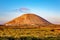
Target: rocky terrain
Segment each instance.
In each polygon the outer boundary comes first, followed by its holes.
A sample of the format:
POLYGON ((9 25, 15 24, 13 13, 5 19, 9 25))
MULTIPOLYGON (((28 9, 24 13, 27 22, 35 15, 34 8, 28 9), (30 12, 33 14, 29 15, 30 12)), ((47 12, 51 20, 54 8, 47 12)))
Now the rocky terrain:
POLYGON ((23 14, 23 15, 16 18, 4 24, 7 26, 14 26, 27 25, 47 25, 51 24, 51 23, 39 16, 31 13, 27 13, 29 14, 23 14))

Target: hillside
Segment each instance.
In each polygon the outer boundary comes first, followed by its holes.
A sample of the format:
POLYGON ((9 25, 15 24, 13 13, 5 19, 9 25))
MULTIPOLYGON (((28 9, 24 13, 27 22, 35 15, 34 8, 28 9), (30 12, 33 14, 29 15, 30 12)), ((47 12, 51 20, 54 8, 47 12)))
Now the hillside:
MULTIPOLYGON (((19 26, 19 29, 21 27, 25 25, 29 26, 33 25, 31 26, 36 26, 36 27, 40 25, 51 25, 51 23, 39 16, 34 14, 28 13, 26 14, 24 14, 8 22, 3 25, 8 26, 19 26), (22 26, 21 26, 21 25, 22 25, 22 26)), ((26 26, 25 28, 27 28, 26 26)))

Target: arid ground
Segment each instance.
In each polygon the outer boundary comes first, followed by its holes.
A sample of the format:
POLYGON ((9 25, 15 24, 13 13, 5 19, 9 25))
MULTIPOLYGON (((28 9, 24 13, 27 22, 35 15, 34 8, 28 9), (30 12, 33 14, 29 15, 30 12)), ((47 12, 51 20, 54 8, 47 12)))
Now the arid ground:
POLYGON ((0 37, 11 37, 16 38, 25 37, 29 36, 27 37, 35 37, 39 38, 50 37, 55 37, 60 36, 60 25, 46 25, 42 26, 44 25, 39 26, 39 28, 35 26, 31 25, 32 28, 28 28, 28 27, 28 25, 24 25, 21 29, 20 27, 19 29, 18 26, 15 26, 13 27, 12 25, 12 29, 10 26, 0 26, 0 37), (27 28, 23 28, 26 27, 27 27, 27 28), (17 27, 16 29, 15 27, 16 27, 17 27))

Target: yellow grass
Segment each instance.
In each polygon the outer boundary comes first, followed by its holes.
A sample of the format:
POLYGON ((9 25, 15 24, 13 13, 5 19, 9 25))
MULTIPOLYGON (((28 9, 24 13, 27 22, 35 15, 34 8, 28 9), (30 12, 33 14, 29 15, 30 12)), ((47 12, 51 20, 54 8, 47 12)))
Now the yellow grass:
MULTIPOLYGON (((0 37, 11 37, 18 38, 22 36, 27 36, 40 37, 46 37, 51 36, 55 37, 60 34, 60 30, 58 29, 60 29, 59 25, 55 26, 56 25, 52 26, 54 25, 48 25, 50 26, 46 26, 42 27, 44 26, 40 26, 40 28, 29 28, 31 29, 27 28, 18 28, 20 29, 14 28, 0 28, 0 37)), ((2 27, 3 27, 3 26, 2 25, 2 27)))

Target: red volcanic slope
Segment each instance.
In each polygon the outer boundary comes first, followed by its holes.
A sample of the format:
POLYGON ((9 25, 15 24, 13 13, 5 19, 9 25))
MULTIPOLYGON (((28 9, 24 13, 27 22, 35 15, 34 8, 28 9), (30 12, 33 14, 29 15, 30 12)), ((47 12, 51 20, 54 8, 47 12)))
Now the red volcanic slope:
POLYGON ((34 24, 42 25, 46 25, 51 24, 51 23, 39 16, 34 14, 28 14, 30 13, 26 14, 23 14, 23 15, 16 18, 11 21, 10 21, 4 25, 8 26, 12 25, 10 26, 15 25, 13 26, 17 25, 15 26, 20 25, 26 25, 24 24, 29 25, 36 25, 34 24))

